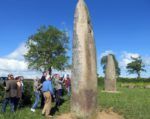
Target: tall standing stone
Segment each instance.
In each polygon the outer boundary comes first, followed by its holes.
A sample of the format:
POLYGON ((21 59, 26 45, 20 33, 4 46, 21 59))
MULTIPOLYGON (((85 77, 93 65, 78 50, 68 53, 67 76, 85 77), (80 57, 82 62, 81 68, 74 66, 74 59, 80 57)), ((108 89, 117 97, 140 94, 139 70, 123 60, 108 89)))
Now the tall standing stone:
POLYGON ((76 8, 74 20, 74 27, 73 46, 73 58, 72 77, 72 90, 71 107, 71 111, 73 116, 78 119, 94 119, 96 114, 97 106, 97 80, 96 53, 95 45, 94 40, 93 31, 92 27, 88 10, 84 0, 79 0, 76 8))
POLYGON ((110 92, 108 91, 115 92, 116 90, 116 72, 114 60, 112 55, 110 53, 107 57, 106 71, 105 76, 105 91, 107 91, 110 92))

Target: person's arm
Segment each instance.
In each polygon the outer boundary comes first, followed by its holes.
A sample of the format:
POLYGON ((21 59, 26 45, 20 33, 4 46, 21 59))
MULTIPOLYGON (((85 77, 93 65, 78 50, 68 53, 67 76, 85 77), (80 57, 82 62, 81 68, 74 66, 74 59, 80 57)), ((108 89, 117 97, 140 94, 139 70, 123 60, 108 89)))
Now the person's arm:
POLYGON ((63 80, 61 81, 62 80, 58 80, 59 85, 60 84, 63 84, 63 80))
POLYGON ((6 81, 4 81, 3 84, 4 87, 6 87, 6 81))
POLYGON ((6 84, 5 90, 8 91, 10 88, 9 83, 7 81, 6 84))
POLYGON ((54 92, 53 87, 51 81, 49 84, 49 90, 52 94, 53 96, 54 94, 54 92))
POLYGON ((44 84, 39 84, 37 88, 38 90, 42 90, 41 89, 43 85, 44 84))

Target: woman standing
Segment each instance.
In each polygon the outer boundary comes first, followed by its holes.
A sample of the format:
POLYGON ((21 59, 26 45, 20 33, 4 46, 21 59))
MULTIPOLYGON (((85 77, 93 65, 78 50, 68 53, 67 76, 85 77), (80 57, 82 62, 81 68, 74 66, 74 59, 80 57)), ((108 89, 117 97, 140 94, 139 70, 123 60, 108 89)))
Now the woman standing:
POLYGON ((16 106, 15 108, 17 109, 18 105, 20 108, 20 105, 21 107, 20 102, 22 98, 22 88, 21 81, 20 77, 16 77, 15 79, 17 82, 17 95, 15 107, 16 106))
POLYGON ((56 107, 60 106, 61 102, 62 91, 63 89, 62 90, 63 80, 62 81, 59 74, 56 74, 55 76, 54 85, 55 83, 56 97, 56 103, 55 107, 56 107))
POLYGON ((31 109, 32 112, 35 112, 36 107, 37 108, 40 98, 40 90, 42 86, 40 83, 39 79, 37 77, 34 81, 34 86, 33 84, 34 89, 35 101, 31 109))

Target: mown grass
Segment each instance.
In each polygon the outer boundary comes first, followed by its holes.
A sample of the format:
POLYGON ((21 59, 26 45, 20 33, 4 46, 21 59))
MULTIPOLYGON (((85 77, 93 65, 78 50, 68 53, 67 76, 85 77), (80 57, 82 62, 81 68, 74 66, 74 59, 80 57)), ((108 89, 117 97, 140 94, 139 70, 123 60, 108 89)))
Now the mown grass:
MULTIPOLYGON (((98 102, 100 106, 101 109, 107 109, 111 108, 114 111, 118 113, 119 113, 125 117, 125 119, 150 119, 150 89, 139 88, 135 88, 131 89, 130 88, 120 87, 121 82, 118 81, 117 85, 119 93, 114 94, 108 93, 106 93, 100 91, 104 89, 103 81, 102 79, 99 83, 100 86, 99 89, 100 94, 98 96, 98 102)), ((150 82, 147 82, 146 80, 145 85, 146 85, 150 84, 150 82)), ((131 83, 130 80, 129 82, 131 83)), ((125 81, 124 83, 126 83, 125 81)), ((139 81, 138 82, 139 84, 139 81)))
MULTIPOLYGON (((134 88, 132 89, 124 87, 121 87, 120 84, 124 83, 128 83, 126 82, 118 81, 117 86, 118 90, 120 93, 113 94, 109 93, 101 92, 104 88, 103 81, 102 79, 99 79, 98 96, 98 108, 99 106, 100 110, 103 110, 111 108, 113 111, 118 113, 124 116, 125 118, 126 119, 150 119, 150 89, 138 88, 134 88)), ((7 113, 4 114, 0 113, 0 119, 44 119, 44 118, 41 114, 41 110, 39 109, 37 109, 35 113, 33 113, 30 111, 30 107, 26 107, 19 110, 17 110, 17 112, 13 114, 9 112, 9 108, 7 112, 7 113)), ((68 113, 70 110, 70 102, 68 97, 66 96, 64 97, 65 101, 61 106, 58 113, 57 111, 54 116, 59 115, 64 113, 68 113)), ((149 84, 150 82, 147 82, 146 80, 146 85, 147 83, 149 84)), ((55 117, 53 118, 55 119, 55 117)))

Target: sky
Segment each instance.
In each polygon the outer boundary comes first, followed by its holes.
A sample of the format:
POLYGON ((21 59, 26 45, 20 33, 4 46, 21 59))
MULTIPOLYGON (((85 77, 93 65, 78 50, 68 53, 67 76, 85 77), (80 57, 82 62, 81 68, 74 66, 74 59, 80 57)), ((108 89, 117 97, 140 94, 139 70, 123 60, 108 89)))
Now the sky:
MULTIPOLYGON (((104 75, 101 67, 100 62, 101 57, 109 53, 115 54, 120 66, 121 70, 121 76, 128 77, 134 77, 137 75, 129 75, 126 70, 126 65, 133 60, 131 60, 131 56, 136 57, 140 55, 145 63, 147 72, 142 73, 142 77, 150 77, 150 51, 149 47, 150 43, 150 0, 85 0, 86 3, 89 9, 94 32, 95 40, 97 51, 97 61, 98 73, 102 76, 104 75)), ((35 77, 36 75, 40 76, 41 74, 34 71, 28 70, 27 63, 22 56, 28 51, 25 47, 25 42, 27 41, 28 37, 35 33, 40 26, 45 25, 52 25, 58 28, 63 30, 67 30, 70 38, 70 50, 72 46, 73 24, 75 8, 78 0, 0 0, 0 63, 0 76, 5 76, 9 73, 12 73, 16 75, 22 75, 26 77, 35 77)), ((71 51, 67 54, 71 55, 71 51)))

